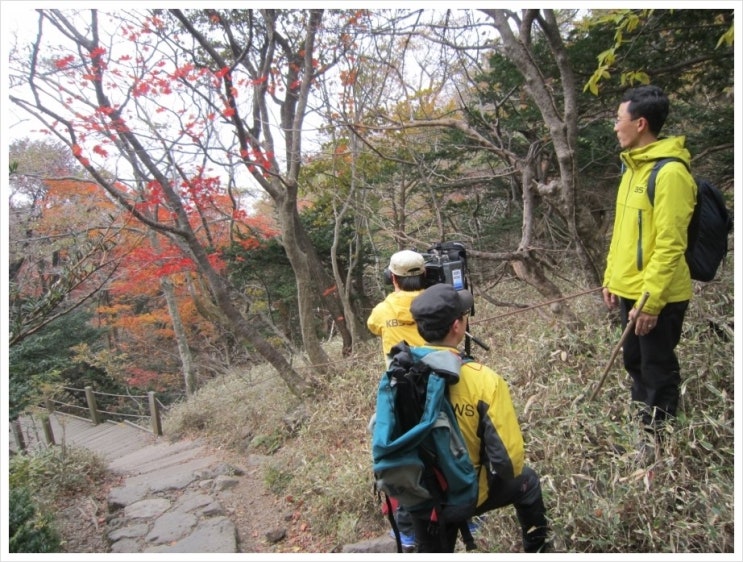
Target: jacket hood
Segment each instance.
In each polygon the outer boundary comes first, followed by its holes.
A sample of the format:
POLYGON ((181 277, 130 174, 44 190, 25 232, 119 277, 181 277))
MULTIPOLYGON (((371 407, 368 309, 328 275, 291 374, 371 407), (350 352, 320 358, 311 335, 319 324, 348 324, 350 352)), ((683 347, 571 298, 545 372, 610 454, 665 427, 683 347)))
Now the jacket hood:
POLYGON ((410 351, 413 361, 417 362, 419 361, 427 365, 438 374, 447 379, 448 384, 455 384, 459 381, 462 358, 454 349, 427 345, 423 346, 410 347, 410 351))

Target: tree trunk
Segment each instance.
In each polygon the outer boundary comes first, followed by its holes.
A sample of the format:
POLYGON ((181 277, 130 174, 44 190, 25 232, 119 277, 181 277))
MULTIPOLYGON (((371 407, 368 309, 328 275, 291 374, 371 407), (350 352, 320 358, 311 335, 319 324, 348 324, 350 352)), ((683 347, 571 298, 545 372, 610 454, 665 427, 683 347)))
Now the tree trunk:
POLYGON ((316 308, 315 293, 316 282, 312 279, 318 268, 316 264, 311 263, 316 260, 315 254, 305 241, 306 235, 300 223, 296 205, 292 198, 284 197, 279 200, 279 221, 281 225, 282 238, 285 251, 295 274, 297 285, 297 294, 300 329, 305 350, 311 362, 321 374, 329 367, 329 360, 321 345, 317 332, 315 321, 315 312, 316 308))
POLYGON ((207 255, 197 241, 193 240, 189 246, 200 269, 204 273, 215 300, 220 310, 224 315, 229 327, 240 341, 255 348, 257 352, 271 364, 293 394, 301 398, 310 395, 314 389, 309 377, 306 379, 296 372, 281 354, 264 338, 259 333, 237 309, 231 297, 229 288, 224 279, 209 264, 207 255))
POLYGON ((577 197, 575 151, 577 140, 577 105, 574 76, 562 42, 558 26, 552 10, 524 10, 518 37, 514 33, 506 10, 482 10, 492 18, 500 34, 508 57, 519 70, 525 79, 524 87, 534 101, 549 129, 560 173, 560 205, 588 282, 594 286, 600 283, 598 269, 584 242, 584 236, 594 236, 597 228, 589 228, 592 219, 586 208, 576 208, 577 197), (562 100, 562 112, 558 112, 559 102, 545 82, 536 61, 540 59, 533 53, 531 35, 534 21, 540 26, 544 33, 560 73, 562 100), (581 213, 581 221, 576 221, 576 212, 581 213))
MULTIPOLYGON (((186 334, 180 314, 173 284, 168 275, 163 275, 160 280, 160 285, 164 295, 175 337, 181 364, 181 369, 184 379, 184 384, 186 395, 191 396, 196 389, 196 379, 193 367, 192 355, 186 334)), ((150 244, 156 251, 160 251, 160 246, 157 233, 154 231, 149 231, 150 244)))
POLYGON ((176 341, 184 380, 185 391, 187 396, 191 396, 196 391, 196 378, 194 370, 191 351, 178 307, 173 284, 169 277, 165 276, 160 280, 161 288, 164 294, 176 341))

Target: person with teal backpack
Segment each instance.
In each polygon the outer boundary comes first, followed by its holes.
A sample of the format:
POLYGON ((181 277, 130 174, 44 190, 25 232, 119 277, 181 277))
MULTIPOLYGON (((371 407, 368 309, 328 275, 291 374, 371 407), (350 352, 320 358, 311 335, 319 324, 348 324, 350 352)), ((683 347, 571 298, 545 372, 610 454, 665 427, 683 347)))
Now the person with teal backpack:
MULTIPOLYGON (((412 517, 416 539, 418 535, 416 520, 434 521, 441 527, 436 548, 421 550, 420 541, 415 540, 419 552, 452 552, 457 531, 461 530, 463 539, 470 549, 473 545, 467 522, 475 510, 478 491, 477 476, 448 398, 448 385, 457 383, 462 358, 447 351, 438 351, 422 347, 410 348, 404 341, 392 348, 390 365, 379 383, 372 448, 376 489, 386 494, 389 504, 387 512, 392 513, 392 499, 412 517)), ((390 516, 390 521, 395 529, 395 521, 390 516)))
POLYGON ((398 499, 412 515, 418 552, 454 552, 459 531, 466 538, 466 519, 506 505, 514 505, 522 531, 525 552, 545 552, 551 549, 547 541, 548 527, 539 477, 535 471, 525 465, 523 439, 506 382, 492 370, 468 357, 462 357, 457 348, 465 337, 468 315, 475 301, 468 290, 457 291, 452 285, 441 283, 430 286, 413 301, 411 309, 418 330, 427 343, 422 346, 409 347, 403 342, 397 346, 390 365, 378 385, 376 421, 373 430, 372 447, 373 467, 377 488, 398 499), (417 414, 410 406, 411 402, 423 405, 417 414), (414 397, 407 400, 396 400, 400 394, 414 397))
MULTIPOLYGON (((388 367, 392 359, 390 353, 395 344, 402 340, 412 345, 419 345, 425 343, 418 333, 410 311, 410 303, 425 289, 425 259, 423 255, 411 250, 404 250, 394 253, 390 258, 389 265, 385 271, 385 284, 394 288, 385 298, 374 307, 367 320, 367 326, 370 332, 380 338, 385 361, 384 366, 388 367)), ((415 539, 410 515, 393 500, 388 504, 383 504, 382 512, 390 519, 394 536, 398 542, 401 553, 415 550, 415 539)))

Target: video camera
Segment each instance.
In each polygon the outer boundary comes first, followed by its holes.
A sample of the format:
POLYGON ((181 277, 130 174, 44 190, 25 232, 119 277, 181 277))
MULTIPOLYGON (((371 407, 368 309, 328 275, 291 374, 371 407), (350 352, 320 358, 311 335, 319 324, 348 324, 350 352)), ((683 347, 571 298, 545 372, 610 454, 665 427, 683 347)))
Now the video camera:
MULTIPOLYGON (((425 253, 417 252, 424 258, 425 274, 423 278, 423 288, 427 288, 435 284, 446 283, 451 285, 458 290, 469 288, 467 279, 466 258, 466 248, 461 242, 444 242, 431 246, 425 253)), ((387 267, 384 271, 384 280, 387 285, 392 285, 391 271, 387 267)))
MULTIPOLYGON (((461 242, 451 241, 433 245, 424 253, 420 253, 424 259, 425 273, 422 285, 426 288, 441 283, 445 283, 451 285, 457 290, 467 289, 471 291, 467 266, 466 248, 461 242)), ((466 331, 465 348, 465 354, 470 357, 470 339, 484 349, 489 350, 487 345, 466 331)), ((385 268, 384 274, 385 284, 392 285, 392 279, 390 270, 385 268)), ((470 314, 474 316, 474 306, 470 314)))
POLYGON ((461 242, 444 242, 430 247, 427 252, 422 254, 425 260, 425 273, 424 284, 426 288, 439 283, 446 283, 452 285, 456 290, 468 289, 466 262, 466 248, 461 242))

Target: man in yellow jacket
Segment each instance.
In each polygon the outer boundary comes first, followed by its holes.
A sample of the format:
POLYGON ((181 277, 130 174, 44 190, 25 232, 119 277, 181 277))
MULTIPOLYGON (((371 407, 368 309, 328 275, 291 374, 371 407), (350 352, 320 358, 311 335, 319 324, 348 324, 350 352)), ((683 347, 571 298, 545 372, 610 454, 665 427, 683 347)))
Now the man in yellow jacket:
POLYGON ((389 353, 393 346, 405 340, 409 345, 418 345, 425 343, 416 328, 415 322, 410 312, 411 302, 424 290, 425 262, 423 255, 411 250, 402 250, 392 255, 385 275, 388 275, 394 289, 384 300, 376 305, 367 320, 367 328, 375 335, 381 337, 382 350, 387 366, 390 361, 389 353))
MULTIPOLYGON (((539 477, 536 472, 524 464, 524 444, 517 416, 513 406, 508 385, 502 377, 486 366, 476 361, 466 360, 462 364, 458 382, 449 387, 449 397, 471 460, 479 475, 478 498, 475 516, 508 505, 514 505, 522 531, 522 541, 525 552, 547 552, 550 546, 546 541, 548 528, 539 477)), ((443 349, 459 354, 458 347, 466 335, 467 317, 473 305, 473 297, 468 290, 457 291, 453 286, 441 283, 428 288, 412 302, 411 311, 421 335, 426 341, 426 348, 443 349)), ((419 552, 440 552, 440 538, 429 522, 414 518, 415 531, 419 552)), ((448 542, 452 552, 456 541, 457 527, 447 526, 448 542)))
POLYGON ((603 283, 603 300, 609 308, 619 307, 623 327, 633 318, 636 326, 623 345, 624 367, 632 379, 631 399, 639 408, 640 420, 648 432, 660 437, 659 427, 662 422, 675 416, 679 400, 680 370, 675 350, 681 336, 683 320, 692 294, 692 284, 684 253, 687 246, 687 230, 696 201, 696 185, 687 168, 691 158, 683 136, 664 138, 659 136, 669 111, 669 99, 659 87, 643 86, 626 91, 618 108, 614 130, 623 151, 620 155, 624 169, 617 196, 615 220, 603 283), (678 157, 684 162, 671 162, 664 165, 657 174, 654 203, 650 202, 647 192, 648 179, 655 161, 667 157, 678 157), (636 303, 646 291, 649 297, 641 312, 637 312, 636 303))

